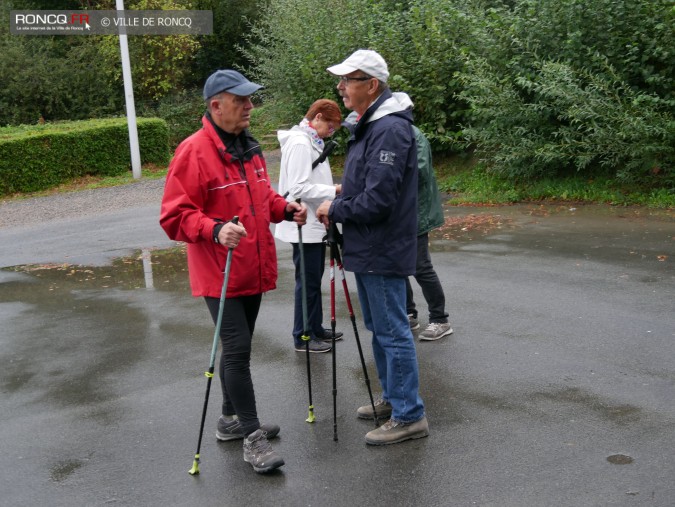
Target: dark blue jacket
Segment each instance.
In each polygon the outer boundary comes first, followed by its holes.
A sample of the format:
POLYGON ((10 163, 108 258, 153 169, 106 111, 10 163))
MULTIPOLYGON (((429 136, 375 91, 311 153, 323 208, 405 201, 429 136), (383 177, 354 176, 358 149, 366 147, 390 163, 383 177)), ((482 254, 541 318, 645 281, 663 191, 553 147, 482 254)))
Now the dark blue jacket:
POLYGON ((407 276, 415 274, 416 256, 418 171, 415 139, 412 129, 412 113, 408 110, 404 110, 392 96, 390 91, 386 90, 355 125, 348 143, 348 150, 342 182, 342 192, 332 203, 328 215, 332 221, 343 224, 343 257, 345 269, 357 273, 365 273, 392 276, 407 276))

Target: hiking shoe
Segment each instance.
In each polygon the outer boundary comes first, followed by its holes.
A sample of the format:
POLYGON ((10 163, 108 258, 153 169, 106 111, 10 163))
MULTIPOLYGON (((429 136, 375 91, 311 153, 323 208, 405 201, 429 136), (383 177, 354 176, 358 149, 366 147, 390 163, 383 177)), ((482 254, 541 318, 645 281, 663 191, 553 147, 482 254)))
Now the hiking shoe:
POLYGON ((426 416, 420 420, 412 423, 402 423, 390 419, 378 428, 367 433, 365 437, 366 443, 372 445, 385 445, 398 443, 406 440, 427 437, 429 434, 429 428, 426 416))
POLYGON ((453 330, 449 323, 430 323, 425 330, 421 332, 419 336, 420 340, 430 341, 437 340, 445 336, 452 334, 453 330))
POLYGON ((417 318, 412 314, 408 314, 408 318, 411 331, 412 330, 416 330, 420 328, 420 325, 417 318))
MULTIPOLYGON (((325 353, 331 351, 332 345, 328 343, 322 341, 314 340, 309 340, 309 353, 325 353)), ((306 352, 306 346, 304 343, 300 346, 295 345, 295 352, 306 352)))
POLYGON ((250 463, 254 470, 259 473, 265 473, 284 465, 284 461, 273 449, 267 438, 265 433, 262 429, 258 429, 245 438, 243 444, 243 457, 246 462, 250 463))
MULTIPOLYGON (((241 425, 239 419, 235 417, 235 420, 227 422, 222 414, 218 421, 216 436, 219 441, 227 441, 243 439, 245 435, 241 430, 241 425)), ((278 425, 268 424, 261 424, 260 429, 264 431, 268 439, 276 437, 280 431, 280 427, 278 425)))
MULTIPOLYGON (((388 401, 384 401, 381 397, 380 399, 375 400, 374 404, 378 419, 383 419, 391 417, 392 411, 392 406, 388 401)), ((359 407, 357 410, 357 414, 358 418, 367 419, 373 419, 374 416, 373 411, 373 406, 370 404, 359 407)))
MULTIPOLYGON (((324 333, 321 336, 317 335, 316 338, 321 341, 332 342, 332 330, 328 329, 324 329, 324 333)), ((338 341, 342 339, 343 335, 343 333, 339 331, 336 331, 335 336, 335 340, 338 341)))

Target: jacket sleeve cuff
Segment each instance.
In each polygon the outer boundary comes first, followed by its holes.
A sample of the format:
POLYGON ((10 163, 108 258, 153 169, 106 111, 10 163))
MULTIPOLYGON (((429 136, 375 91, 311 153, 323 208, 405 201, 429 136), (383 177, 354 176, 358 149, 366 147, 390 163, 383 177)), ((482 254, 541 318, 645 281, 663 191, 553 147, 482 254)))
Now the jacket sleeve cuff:
POLYGON ((227 222, 217 222, 213 229, 212 234, 212 239, 214 243, 219 244, 218 236, 220 231, 225 224, 227 222))

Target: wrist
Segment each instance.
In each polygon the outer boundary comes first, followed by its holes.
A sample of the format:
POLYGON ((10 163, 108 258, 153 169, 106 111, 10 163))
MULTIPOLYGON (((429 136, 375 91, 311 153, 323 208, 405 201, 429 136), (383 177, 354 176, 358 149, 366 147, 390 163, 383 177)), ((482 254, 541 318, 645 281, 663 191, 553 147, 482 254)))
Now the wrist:
POLYGON ((225 222, 219 222, 221 221, 217 222, 213 229, 212 236, 213 242, 217 244, 220 244, 218 237, 220 231, 223 227, 225 224, 225 222))

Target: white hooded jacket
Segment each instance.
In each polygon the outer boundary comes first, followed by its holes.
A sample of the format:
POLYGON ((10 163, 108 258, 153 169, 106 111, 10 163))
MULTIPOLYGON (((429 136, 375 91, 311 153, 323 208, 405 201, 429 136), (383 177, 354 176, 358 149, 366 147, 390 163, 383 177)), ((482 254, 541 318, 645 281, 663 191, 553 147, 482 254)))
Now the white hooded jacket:
MULTIPOLYGON (((288 201, 300 198, 308 208, 306 225, 302 227, 303 243, 321 243, 326 233, 325 226, 316 219, 316 210, 321 203, 326 200, 334 200, 336 191, 333 181, 328 160, 318 164, 316 168, 312 169, 312 163, 320 156, 322 151, 312 140, 309 134, 296 126, 291 129, 278 131, 278 137, 281 147, 281 161, 278 192, 283 195, 289 191, 288 201)), ((283 222, 276 225, 275 237, 285 242, 298 243, 297 225, 293 222, 283 222)))

